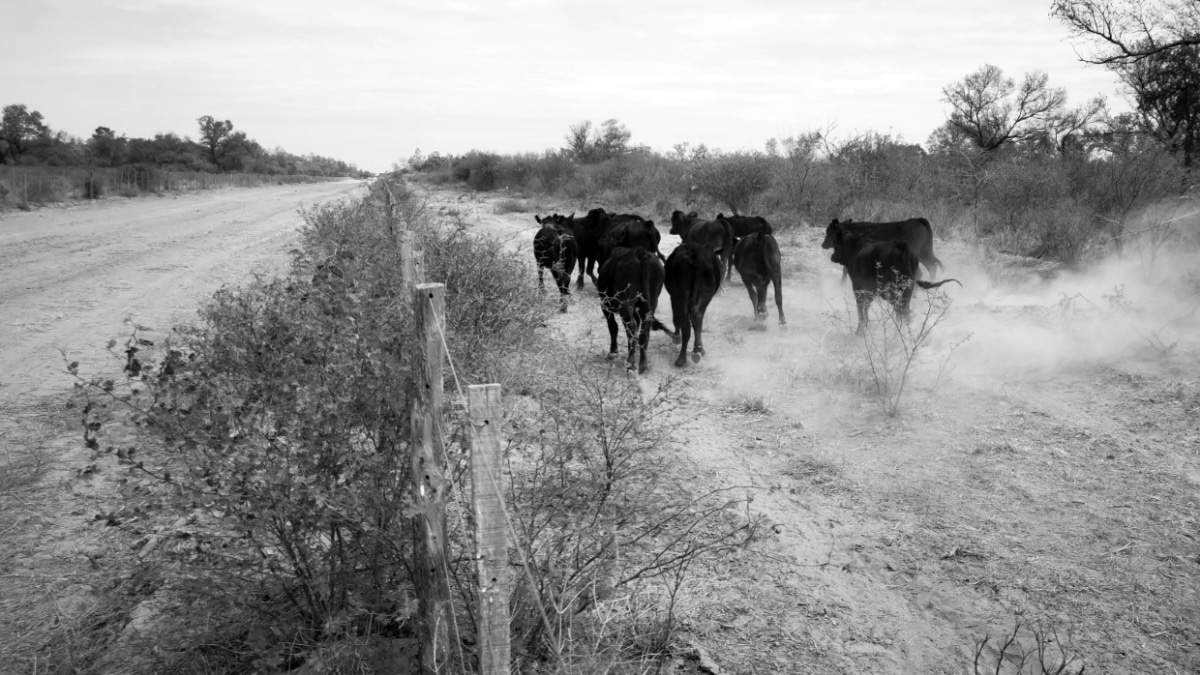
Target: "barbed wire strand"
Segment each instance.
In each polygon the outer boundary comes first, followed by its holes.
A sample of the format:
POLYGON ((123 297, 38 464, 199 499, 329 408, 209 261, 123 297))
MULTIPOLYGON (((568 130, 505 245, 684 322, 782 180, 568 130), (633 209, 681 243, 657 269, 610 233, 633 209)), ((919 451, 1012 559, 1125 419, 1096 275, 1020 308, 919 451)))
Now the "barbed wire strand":
MULTIPOLYGON (((523 547, 519 545, 521 539, 518 535, 507 505, 502 499, 501 505, 508 533, 521 557, 519 562, 534 599, 547 634, 547 640, 558 662, 562 663, 561 649, 553 637, 554 633, 535 581, 532 575, 523 547)), ((443 324, 431 302, 430 307, 446 359, 449 364, 453 379, 464 409, 468 409, 469 402, 463 391, 462 385, 453 364, 443 324)), ((501 494, 501 486, 490 465, 484 464, 485 471, 492 488, 497 494, 501 494)), ((450 460, 442 445, 443 461, 448 464, 450 460)), ((464 496, 461 489, 454 490, 462 500, 464 496)), ((451 488, 456 487, 451 479, 451 488)), ((460 503, 460 508, 467 508, 460 503)))

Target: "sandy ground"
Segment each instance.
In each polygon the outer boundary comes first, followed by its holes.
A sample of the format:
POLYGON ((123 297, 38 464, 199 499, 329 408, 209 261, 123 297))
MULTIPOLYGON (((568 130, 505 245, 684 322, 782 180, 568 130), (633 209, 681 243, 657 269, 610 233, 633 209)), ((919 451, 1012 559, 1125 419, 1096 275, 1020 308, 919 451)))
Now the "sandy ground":
MULTIPOLYGON (((825 229, 776 222, 784 260, 784 305, 789 328, 780 330, 772 298, 765 330, 755 326, 747 293, 736 274, 708 309, 704 360, 680 370, 672 366, 678 348, 655 333, 649 371, 638 384, 650 393, 682 373, 685 406, 678 439, 679 469, 700 491, 721 485, 742 492, 771 524, 770 540, 756 550, 699 565, 682 610, 686 638, 700 644, 724 671, 742 673, 968 673, 976 643, 990 634, 981 672, 995 672, 997 639, 1021 622, 1020 642, 1027 651, 1037 643, 1031 628, 1051 636, 1048 654, 1073 654, 1088 673, 1200 673, 1200 360, 1199 286, 1195 259, 1130 254, 1085 273, 1040 274, 1036 261, 998 260, 959 242, 938 242, 938 254, 962 287, 948 287, 949 306, 913 367, 896 418, 884 414, 860 340, 854 339, 850 289, 820 246, 825 229)), ((593 205, 516 200, 527 212, 510 213, 514 201, 434 191, 427 196, 434 211, 465 221, 531 256, 536 214, 583 212, 593 205)), ((609 342, 591 281, 550 324, 586 358, 603 359, 609 342)), ((638 212, 658 222, 665 255, 679 242, 669 231, 669 214, 638 212)), ((919 291, 914 311, 919 322, 930 302, 919 291)), ((671 324, 669 297, 663 293, 658 316, 671 324)))
MULTIPOLYGON (((851 334, 849 291, 819 245, 823 230, 778 222, 784 258, 787 331, 777 328, 772 304, 766 330, 754 330, 748 298, 736 277, 709 308, 705 360, 676 371, 674 345, 658 334, 652 339, 651 370, 638 381, 647 393, 682 375, 683 404, 675 452, 679 473, 700 491, 722 485, 753 499, 751 510, 770 521, 766 539, 748 550, 698 564, 679 608, 684 640, 701 646, 724 673, 965 673, 977 640, 1009 631, 1015 620, 1057 631, 1058 642, 1093 673, 1200 673, 1200 346, 1194 262, 1132 256, 1088 273, 1047 279, 954 242, 937 243, 948 274, 963 282, 913 370, 896 418, 884 415, 859 343, 851 334)), ((105 549, 88 504, 102 484, 91 479, 76 420, 57 411, 70 384, 59 348, 93 374, 110 365, 104 343, 127 336, 126 315, 154 328, 191 315, 198 301, 220 285, 282 268, 297 223, 296 207, 356 193, 357 182, 215 193, 0 214, 0 437, 5 461, 26 466, 34 454, 59 464, 42 483, 59 490, 46 509, 18 489, 5 496, 10 509, 0 523, 8 549, 0 552, 0 658, 34 646, 37 636, 20 633, 34 611, 47 624, 87 620, 96 591, 76 571, 88 567, 103 575, 105 549)), ((537 213, 580 211, 591 205, 523 202, 526 212, 506 212, 494 198, 433 191, 429 207, 529 254, 537 213)), ((578 347, 582 358, 604 359, 608 339, 591 282, 549 326, 578 347)), ((678 240, 664 233, 664 253, 678 240)), ((667 297, 659 313, 670 323, 667 297)))
POLYGON ((60 391, 71 383, 59 350, 88 367, 102 360, 108 340, 129 336, 122 323, 128 317, 143 325, 164 329, 174 320, 193 317, 198 302, 224 283, 237 283, 255 272, 269 274, 283 269, 299 222, 297 208, 353 194, 359 190, 360 181, 185 194, 149 199, 114 199, 98 203, 0 214, 0 406, 60 391))

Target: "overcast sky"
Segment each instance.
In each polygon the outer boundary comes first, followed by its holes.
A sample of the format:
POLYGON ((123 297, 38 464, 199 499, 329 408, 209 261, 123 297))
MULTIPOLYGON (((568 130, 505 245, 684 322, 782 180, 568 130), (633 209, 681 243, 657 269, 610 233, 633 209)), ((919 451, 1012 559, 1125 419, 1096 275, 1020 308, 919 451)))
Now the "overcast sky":
POLYGON ((101 124, 133 138, 171 131, 196 138, 198 116, 226 119, 268 148, 336 157, 373 171, 385 170, 414 151, 460 153, 473 148, 508 153, 559 148, 571 123, 617 118, 633 133, 632 141, 664 152, 682 141, 726 150, 761 149, 768 138, 833 127, 837 136, 877 130, 922 144, 947 115, 942 88, 990 62, 1018 80, 1026 71, 1045 70, 1052 86, 1066 87, 1071 106, 1103 93, 1114 108, 1128 109, 1115 77, 1101 67, 1080 64, 1065 27, 1048 16, 1050 0, 800 0, 792 2, 761 0, 452 0, 445 2, 330 0, 4 0, 1 105, 21 102, 42 113, 50 127, 86 138, 101 124))

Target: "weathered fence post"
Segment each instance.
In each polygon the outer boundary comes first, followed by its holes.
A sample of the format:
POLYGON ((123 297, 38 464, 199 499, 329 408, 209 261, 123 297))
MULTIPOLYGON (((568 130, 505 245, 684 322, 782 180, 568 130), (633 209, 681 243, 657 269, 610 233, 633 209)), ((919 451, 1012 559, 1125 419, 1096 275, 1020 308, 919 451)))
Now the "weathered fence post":
POLYGON ((468 402, 471 433, 471 472, 477 548, 476 552, 479 604, 478 646, 480 675, 508 675, 510 670, 508 554, 507 549, 505 506, 500 483, 502 443, 499 432, 502 417, 501 404, 501 386, 497 384, 468 386, 468 402))
POLYGON ((416 508, 413 524, 415 556, 414 579, 421 618, 420 625, 421 671, 427 675, 439 674, 439 665, 448 662, 451 624, 454 618, 451 606, 446 557, 446 525, 445 508, 448 485, 445 475, 443 438, 441 424, 443 401, 443 348, 437 323, 444 312, 444 284, 419 284, 414 288, 413 393, 411 399, 411 472, 416 508))

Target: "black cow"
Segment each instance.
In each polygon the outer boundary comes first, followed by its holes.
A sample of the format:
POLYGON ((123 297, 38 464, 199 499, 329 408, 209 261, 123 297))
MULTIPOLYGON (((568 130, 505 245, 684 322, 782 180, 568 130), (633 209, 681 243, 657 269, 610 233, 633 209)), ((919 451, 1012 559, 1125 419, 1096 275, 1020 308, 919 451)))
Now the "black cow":
POLYGON ((571 278, 578 256, 578 245, 572 233, 552 219, 556 216, 541 218, 535 215, 535 220, 542 226, 534 236, 533 247, 537 268, 539 287, 544 289, 544 270, 549 269, 559 289, 561 304, 560 311, 567 312, 571 278))
POLYGON ((651 328, 672 333, 654 316, 663 286, 665 273, 663 263, 650 252, 640 248, 619 247, 612 250, 608 258, 600 267, 596 283, 601 299, 601 307, 610 332, 610 359, 617 354, 617 318, 618 314, 624 324, 629 347, 627 365, 631 369, 636 366, 639 373, 647 371, 647 349, 651 328))
POLYGON ((601 264, 608 258, 609 252, 618 247, 637 248, 642 248, 655 254, 660 260, 665 262, 665 257, 659 252, 659 245, 661 241, 661 234, 651 220, 645 220, 637 216, 625 215, 611 217, 612 224, 600 242, 600 260, 601 264))
POLYGON ((782 274, 780 249, 773 235, 768 232, 760 232, 750 234, 738 240, 734 247, 733 261, 750 296, 756 322, 765 322, 767 315, 766 301, 768 284, 773 284, 780 328, 786 328, 786 322, 783 307, 781 278, 782 274))
POLYGON ((730 224, 733 237, 739 239, 754 233, 761 232, 773 235, 773 229, 767 220, 760 216, 742 216, 738 215, 726 216, 722 214, 717 214, 717 220, 725 219, 730 224))
POLYGON ((834 227, 830 236, 832 252, 830 260, 845 267, 851 279, 857 307, 858 321, 856 333, 861 335, 866 327, 868 309, 874 297, 881 296, 892 304, 899 318, 906 321, 909 317, 909 305, 915 284, 928 290, 952 281, 961 285, 955 278, 933 283, 919 280, 919 258, 908 243, 903 241, 873 241, 848 233, 841 227, 834 227))
POLYGON ((677 368, 686 365, 688 344, 694 328, 695 333, 692 360, 698 363, 704 352, 702 341, 703 320, 707 307, 718 290, 725 272, 719 256, 721 249, 714 250, 703 244, 685 241, 672 252, 666 263, 666 287, 670 295, 676 335, 680 336, 680 352, 675 362, 677 368))
POLYGON ((906 243, 928 270, 932 279, 936 278, 937 268, 945 268, 933 252, 933 235, 931 225, 926 218, 913 218, 902 221, 873 223, 869 222, 839 221, 835 218, 827 228, 826 236, 821 246, 825 250, 833 247, 833 237, 835 230, 840 229, 846 233, 870 241, 893 241, 906 243))
POLYGON ((731 261, 733 246, 733 236, 731 226, 728 220, 718 219, 707 221, 703 220, 694 212, 685 214, 677 210, 672 213, 672 226, 669 233, 679 235, 683 243, 696 243, 706 246, 721 257, 727 279, 731 277, 731 261))
POLYGON ((586 216, 576 218, 574 213, 568 216, 555 215, 547 217, 573 235, 577 243, 579 271, 577 288, 582 289, 584 285, 584 277, 585 273, 595 282, 594 266, 598 263, 600 256, 600 241, 610 225, 610 216, 601 208, 590 209, 586 216))

